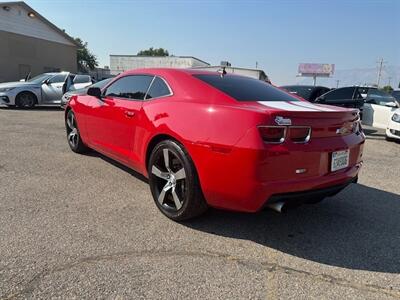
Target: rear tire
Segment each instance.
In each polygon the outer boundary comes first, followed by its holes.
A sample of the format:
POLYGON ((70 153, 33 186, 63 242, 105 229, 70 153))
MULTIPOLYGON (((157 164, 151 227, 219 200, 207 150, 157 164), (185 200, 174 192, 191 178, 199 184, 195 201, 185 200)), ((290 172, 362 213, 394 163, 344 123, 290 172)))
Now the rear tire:
POLYGON ((78 153, 83 153, 88 151, 88 147, 84 144, 80 135, 76 118, 73 111, 69 110, 65 121, 67 136, 67 138, 68 144, 73 152, 78 153))
POLYGON ((148 165, 149 183, 153 198, 160 211, 169 218, 176 221, 180 221, 193 218, 203 213, 207 210, 207 205, 201 190, 197 173, 194 165, 189 155, 182 145, 172 140, 165 140, 156 145, 151 154, 148 165))
POLYGON ((37 103, 37 99, 35 95, 33 93, 29 92, 20 92, 16 97, 16 102, 15 100, 16 105, 18 108, 27 109, 32 109, 37 103))

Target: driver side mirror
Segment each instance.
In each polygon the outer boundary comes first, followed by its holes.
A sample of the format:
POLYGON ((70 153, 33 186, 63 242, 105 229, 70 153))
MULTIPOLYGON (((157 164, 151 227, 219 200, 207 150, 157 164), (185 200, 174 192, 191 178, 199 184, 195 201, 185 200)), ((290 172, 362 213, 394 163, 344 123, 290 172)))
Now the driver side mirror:
POLYGON ((102 97, 102 93, 100 88, 96 87, 90 87, 87 92, 87 95, 89 95, 100 99, 102 97))

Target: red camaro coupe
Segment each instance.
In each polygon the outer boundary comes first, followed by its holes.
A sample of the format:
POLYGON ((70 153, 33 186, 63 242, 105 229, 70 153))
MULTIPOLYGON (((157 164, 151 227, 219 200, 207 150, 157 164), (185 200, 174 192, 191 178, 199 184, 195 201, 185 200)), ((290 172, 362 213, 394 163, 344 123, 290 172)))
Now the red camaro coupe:
POLYGON ((208 206, 238 211, 255 212, 267 206, 279 211, 285 204, 315 203, 335 194, 352 182, 356 182, 358 173, 362 163, 362 154, 365 137, 362 131, 357 110, 313 104, 289 94, 265 82, 247 77, 192 70, 166 69, 140 69, 122 73, 101 90, 97 88, 90 88, 86 95, 73 95, 66 107, 65 118, 68 142, 72 150, 79 153, 91 148, 126 165, 147 177, 155 203, 162 213, 174 220, 188 219, 204 212, 208 206))

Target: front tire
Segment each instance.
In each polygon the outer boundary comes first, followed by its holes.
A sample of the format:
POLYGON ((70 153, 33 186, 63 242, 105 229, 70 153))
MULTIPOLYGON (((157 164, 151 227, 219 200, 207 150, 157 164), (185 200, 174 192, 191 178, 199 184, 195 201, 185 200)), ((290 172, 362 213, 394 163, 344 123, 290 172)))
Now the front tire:
POLYGON ((67 115, 65 123, 66 123, 66 128, 68 144, 73 152, 78 153, 83 153, 87 151, 88 150, 87 146, 83 143, 78 127, 78 126, 74 112, 70 109, 67 114, 67 115))
POLYGON ((194 165, 189 155, 183 146, 172 140, 166 140, 159 143, 153 150, 150 157, 148 166, 149 180, 150 187, 154 201, 161 212, 169 218, 176 221, 186 220, 197 216, 203 213, 207 210, 207 206, 201 190, 197 173, 194 165))
POLYGON ((35 95, 30 92, 22 92, 18 94, 15 101, 17 107, 19 108, 28 109, 32 109, 37 103, 37 99, 35 95))

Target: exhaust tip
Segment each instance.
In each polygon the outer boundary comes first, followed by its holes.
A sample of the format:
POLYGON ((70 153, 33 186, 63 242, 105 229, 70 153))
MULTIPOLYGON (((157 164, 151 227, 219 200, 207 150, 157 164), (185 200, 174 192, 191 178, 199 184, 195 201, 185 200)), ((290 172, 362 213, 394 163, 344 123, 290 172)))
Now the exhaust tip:
POLYGON ((271 203, 266 205, 266 207, 271 209, 279 213, 281 213, 285 211, 285 203, 283 202, 274 202, 276 203, 271 203))

